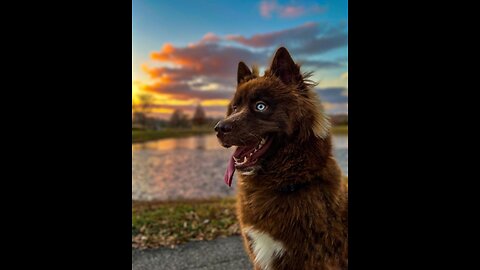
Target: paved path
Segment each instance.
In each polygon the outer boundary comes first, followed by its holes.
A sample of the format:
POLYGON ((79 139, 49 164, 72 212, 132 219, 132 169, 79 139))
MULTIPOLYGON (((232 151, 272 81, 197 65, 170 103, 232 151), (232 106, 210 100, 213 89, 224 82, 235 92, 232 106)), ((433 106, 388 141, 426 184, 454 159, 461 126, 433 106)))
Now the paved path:
POLYGON ((187 269, 204 270, 223 270, 227 269, 244 270, 251 270, 252 266, 243 248, 242 240, 238 235, 226 238, 221 238, 211 241, 206 241, 190 242, 179 246, 175 249, 164 248, 149 250, 142 250, 132 249, 132 270, 168 270, 172 269, 179 270, 187 269))

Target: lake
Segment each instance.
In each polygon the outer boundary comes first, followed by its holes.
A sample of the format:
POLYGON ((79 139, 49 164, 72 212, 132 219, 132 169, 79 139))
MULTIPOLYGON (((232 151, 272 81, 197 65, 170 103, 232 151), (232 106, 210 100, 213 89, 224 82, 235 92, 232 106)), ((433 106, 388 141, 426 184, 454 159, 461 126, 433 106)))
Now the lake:
MULTIPOLYGON (((144 200, 148 201, 155 200, 166 201, 178 199, 203 199, 235 195, 236 183, 236 173, 234 177, 232 187, 228 187, 224 182, 223 178, 227 163, 235 147, 227 149, 220 146, 214 134, 184 138, 164 139, 142 143, 132 144, 132 200, 144 200)), ((348 135, 334 135, 333 139, 334 145, 334 153, 344 174, 348 176, 348 135)))

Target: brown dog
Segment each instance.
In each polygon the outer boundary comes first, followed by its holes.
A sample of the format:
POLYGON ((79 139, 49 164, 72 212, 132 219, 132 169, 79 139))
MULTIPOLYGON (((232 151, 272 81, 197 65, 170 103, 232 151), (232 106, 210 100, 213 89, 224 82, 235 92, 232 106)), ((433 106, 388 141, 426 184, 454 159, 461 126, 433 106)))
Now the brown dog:
POLYGON ((228 108, 227 117, 216 125, 217 136, 224 147, 238 146, 229 163, 225 177, 226 183, 230 186, 235 168, 238 172, 238 216, 246 249, 256 269, 289 269, 347 269, 348 265, 348 200, 347 189, 341 179, 341 172, 332 154, 332 148, 329 122, 313 89, 314 83, 307 79, 311 74, 301 74, 299 66, 294 63, 287 50, 283 47, 277 50, 270 67, 261 78, 254 67, 253 72, 241 61, 238 67, 237 90, 228 108))

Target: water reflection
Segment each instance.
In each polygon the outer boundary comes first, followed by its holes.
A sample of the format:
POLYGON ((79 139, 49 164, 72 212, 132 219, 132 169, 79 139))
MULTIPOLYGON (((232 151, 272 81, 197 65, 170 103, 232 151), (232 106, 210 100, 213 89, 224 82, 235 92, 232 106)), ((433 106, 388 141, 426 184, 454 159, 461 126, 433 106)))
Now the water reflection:
MULTIPOLYGON (((224 184, 223 177, 227 162, 234 148, 226 149, 220 146, 214 134, 193 137, 161 140, 132 144, 132 200, 171 200, 181 198, 204 198, 229 196, 235 193, 235 184, 230 188, 224 184)), ((348 135, 334 136, 335 155, 344 173, 348 175, 348 135)), ((234 176, 234 183, 237 177, 234 176)))
POLYGON ((175 150, 182 149, 195 149, 210 150, 223 149, 218 143, 217 138, 213 135, 203 135, 184 138, 166 139, 159 140, 142 143, 136 143, 132 144, 132 151, 149 149, 153 149, 161 151, 175 150))

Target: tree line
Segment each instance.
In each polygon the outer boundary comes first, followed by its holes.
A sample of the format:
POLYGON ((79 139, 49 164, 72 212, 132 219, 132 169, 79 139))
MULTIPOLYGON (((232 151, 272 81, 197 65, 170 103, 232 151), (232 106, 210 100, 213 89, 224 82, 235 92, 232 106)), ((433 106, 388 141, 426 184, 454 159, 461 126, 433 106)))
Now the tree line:
POLYGON ((180 109, 175 109, 168 120, 161 119, 149 116, 151 114, 154 107, 154 101, 152 95, 146 94, 138 95, 139 100, 137 104, 132 104, 132 110, 133 114, 132 119, 132 128, 143 129, 159 129, 167 127, 184 128, 190 128, 194 126, 213 126, 219 119, 208 118, 204 108, 199 104, 198 104, 192 117, 191 118, 180 109))

